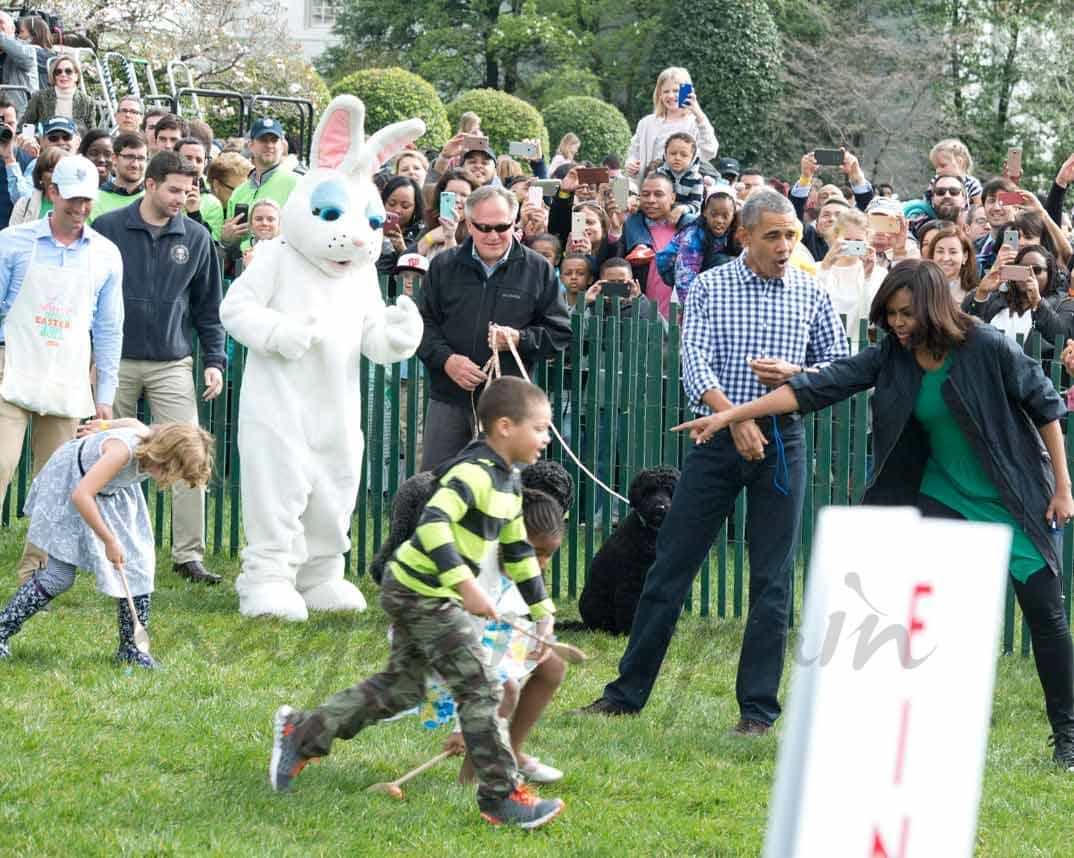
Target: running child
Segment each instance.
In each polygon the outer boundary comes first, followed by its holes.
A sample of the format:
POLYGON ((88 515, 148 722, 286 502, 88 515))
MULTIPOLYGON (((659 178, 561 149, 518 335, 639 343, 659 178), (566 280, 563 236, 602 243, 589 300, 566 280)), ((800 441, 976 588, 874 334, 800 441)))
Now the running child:
POLYGON ((519 477, 513 463, 535 463, 549 442, 550 406, 544 392, 528 382, 508 377, 489 383, 478 402, 477 416, 484 435, 466 447, 427 505, 412 539, 398 547, 383 578, 382 605, 394 624, 391 654, 385 671, 335 695, 318 709, 302 712, 283 705, 276 711, 269 777, 274 791, 285 791, 310 758, 327 756, 335 739, 351 739, 364 728, 417 705, 423 699, 426 677, 433 670, 443 678, 459 707, 464 738, 480 780, 476 799, 483 818, 493 824, 511 823, 527 829, 542 826, 564 810, 560 799, 541 800, 524 788, 503 722, 497 715, 503 689, 482 654, 469 614, 496 618, 495 606, 476 581, 480 562, 497 542, 502 546, 505 569, 518 588, 535 621, 555 612, 546 594, 534 550, 526 541, 519 477))
POLYGON ((0 615, 0 658, 9 656, 8 640, 19 631, 24 622, 73 585, 76 567, 94 572, 98 590, 116 600, 120 642, 116 660, 146 668, 157 667, 153 659, 135 647, 133 624, 118 568, 125 573, 140 622, 148 629, 151 597, 154 588, 155 548, 147 505, 139 484, 151 476, 162 488, 183 480, 193 487, 206 485, 212 472, 213 442, 211 435, 190 424, 164 424, 147 427, 133 418, 111 421, 94 420, 79 427, 78 437, 57 449, 34 480, 24 508, 31 519, 27 539, 48 554, 48 564, 22 585, 0 615))

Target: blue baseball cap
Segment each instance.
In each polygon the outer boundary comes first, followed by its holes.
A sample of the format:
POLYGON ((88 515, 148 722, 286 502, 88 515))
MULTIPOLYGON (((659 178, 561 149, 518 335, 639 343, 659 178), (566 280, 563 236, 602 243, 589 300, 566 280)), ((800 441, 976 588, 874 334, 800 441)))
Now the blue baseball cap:
POLYGON ((74 122, 71 118, 63 116, 55 116, 46 121, 43 128, 42 136, 46 137, 51 133, 57 131, 61 131, 66 133, 73 137, 77 134, 77 128, 74 122))
POLYGON ((249 135, 250 139, 255 140, 267 134, 272 134, 281 139, 285 139, 285 133, 281 124, 275 119, 271 117, 262 117, 254 122, 250 130, 249 135))

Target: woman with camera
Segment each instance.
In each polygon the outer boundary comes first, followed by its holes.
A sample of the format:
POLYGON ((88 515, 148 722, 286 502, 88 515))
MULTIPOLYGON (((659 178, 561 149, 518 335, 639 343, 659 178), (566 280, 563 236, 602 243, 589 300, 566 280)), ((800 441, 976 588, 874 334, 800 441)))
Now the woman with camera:
POLYGON ((1014 532, 1009 567, 1012 584, 1031 633, 1033 652, 1052 730, 1053 759, 1063 770, 1074 773, 1074 656, 1062 589, 1059 528, 1074 517, 1074 506, 1060 421, 1067 409, 1037 363, 1023 354, 1006 336, 964 314, 951 299, 945 274, 931 261, 913 260, 899 263, 885 279, 872 304, 869 319, 888 334, 880 344, 811 372, 801 373, 772 392, 753 401, 677 426, 700 445, 733 424, 780 414, 817 411, 873 387, 874 468, 860 502, 872 505, 915 505, 926 516, 1005 524, 1014 532))
POLYGON ((684 131, 697 141, 697 153, 702 161, 712 160, 717 154, 718 144, 712 124, 700 106, 688 72, 685 68, 669 67, 659 74, 653 94, 653 112, 639 120, 628 150, 625 171, 628 175, 640 178, 645 166, 656 160, 663 161, 666 141, 671 134, 684 131))

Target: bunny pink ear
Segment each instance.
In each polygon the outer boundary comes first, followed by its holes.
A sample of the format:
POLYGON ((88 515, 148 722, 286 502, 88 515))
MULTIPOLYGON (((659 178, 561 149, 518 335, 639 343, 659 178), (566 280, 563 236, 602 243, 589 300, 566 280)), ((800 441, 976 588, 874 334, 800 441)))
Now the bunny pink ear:
POLYGON ((315 168, 340 169, 346 172, 352 170, 357 163, 364 144, 364 106, 360 100, 351 95, 341 95, 333 99, 323 113, 312 142, 311 161, 315 168))
POLYGON ((320 144, 318 148, 316 166, 323 168, 335 168, 339 166, 348 153, 351 144, 350 117, 347 111, 337 110, 328 115, 321 132, 320 144))

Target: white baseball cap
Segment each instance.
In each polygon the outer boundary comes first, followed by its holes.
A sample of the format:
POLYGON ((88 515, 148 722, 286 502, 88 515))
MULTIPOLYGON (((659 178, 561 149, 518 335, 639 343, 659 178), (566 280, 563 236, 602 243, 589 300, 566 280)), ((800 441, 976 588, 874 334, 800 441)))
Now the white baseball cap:
POLYGON ((61 196, 65 199, 82 198, 96 200, 98 195, 99 174, 95 165, 82 155, 64 156, 59 160, 52 172, 52 181, 57 187, 61 196))

